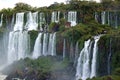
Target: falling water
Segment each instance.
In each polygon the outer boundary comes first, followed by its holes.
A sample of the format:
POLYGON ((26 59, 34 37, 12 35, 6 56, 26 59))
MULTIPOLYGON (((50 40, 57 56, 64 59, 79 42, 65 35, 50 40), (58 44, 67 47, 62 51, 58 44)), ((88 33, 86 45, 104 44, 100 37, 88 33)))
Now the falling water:
POLYGON ((49 55, 54 56, 56 55, 56 33, 52 33, 48 34, 50 33, 39 33, 39 34, 36 40, 33 53, 33 58, 38 58, 40 56, 44 55, 45 56, 49 55), (43 38, 42 35, 42 34, 43 34, 43 38), (43 40, 43 41, 42 42, 42 40, 43 40))
POLYGON ((37 58, 42 55, 42 42, 41 41, 42 37, 42 33, 39 33, 39 34, 35 42, 33 53, 33 58, 37 58))
POLYGON ((68 14, 68 22, 71 22, 71 26, 75 26, 77 23, 76 24, 77 20, 77 12, 75 11, 69 11, 68 14))
POLYGON ((33 12, 29 12, 27 15, 27 22, 25 26, 25 28, 27 28, 29 30, 37 30, 38 28, 38 12, 32 13, 33 12))
POLYGON ((3 14, 1 14, 0 25, 1 28, 3 21, 3 14))
POLYGON ((112 43, 112 38, 110 38, 110 48, 109 52, 110 50, 108 57, 108 74, 110 74, 110 62, 112 53, 111 49, 112 43))
POLYGON ((84 47, 80 53, 80 57, 78 59, 77 69, 76 76, 76 80, 82 79, 83 80, 87 80, 85 79, 89 78, 90 74, 90 63, 89 65, 90 57, 89 59, 90 51, 89 47, 90 48, 89 46, 92 46, 90 44, 90 40, 86 41, 85 40, 84 47))
POLYGON ((19 59, 27 57, 29 52, 30 46, 29 39, 30 41, 30 36, 28 35, 28 31, 23 31, 24 27, 23 28, 24 18, 24 13, 17 13, 16 16, 16 20, 14 28, 14 31, 11 31, 9 34, 8 50, 7 55, 8 53, 8 63, 11 63, 16 60, 20 60, 19 59))
POLYGON ((23 30, 24 18, 24 13, 17 13, 16 16, 16 20, 14 28, 14 31, 18 31, 18 30, 22 31, 23 30))
POLYGON ((75 48, 75 56, 74 65, 76 65, 79 54, 78 42, 77 41, 75 48))
POLYGON ((50 55, 55 56, 56 54, 56 33, 52 34, 50 34, 49 40, 48 53, 50 55))
POLYGON ((54 12, 56 11, 52 12, 52 17, 51 18, 52 22, 54 22, 58 23, 59 21, 60 15, 60 11, 56 12, 54 12))
POLYGON ((95 36, 94 39, 95 41, 93 51, 92 63, 91 68, 91 73, 90 78, 97 76, 96 75, 96 70, 97 58, 97 53, 98 49, 97 42, 99 41, 100 37, 101 36, 95 36))
POLYGON ((11 63, 16 60, 20 60, 19 59, 27 57, 27 53, 29 53, 29 36, 27 31, 23 32, 22 31, 18 32, 16 32, 12 31, 11 33, 10 31, 9 37, 8 50, 8 63, 11 63))
POLYGON ((95 19, 98 23, 98 15, 96 11, 95 14, 95 19))
POLYGON ((103 24, 105 24, 105 19, 106 15, 105 17, 106 12, 105 11, 101 13, 102 23, 103 24))
POLYGON ((43 55, 46 56, 47 56, 48 52, 48 33, 44 33, 43 44, 43 55))
POLYGON ((84 47, 80 53, 80 55, 78 59, 78 62, 76 70, 76 80, 83 79, 81 80, 86 80, 87 78, 91 78, 96 76, 96 62, 97 58, 96 60, 97 56, 97 51, 98 49, 97 44, 98 40, 99 42, 100 36, 98 36, 94 37, 94 39, 95 41, 93 50, 92 49, 92 41, 91 40, 85 41, 84 46, 84 47), (90 51, 94 51, 91 53, 93 53, 92 56, 93 56, 92 59, 91 61, 91 57, 90 59, 91 54, 90 53, 92 52, 90 51), (91 65, 90 63, 90 61, 91 62, 92 61, 91 65))

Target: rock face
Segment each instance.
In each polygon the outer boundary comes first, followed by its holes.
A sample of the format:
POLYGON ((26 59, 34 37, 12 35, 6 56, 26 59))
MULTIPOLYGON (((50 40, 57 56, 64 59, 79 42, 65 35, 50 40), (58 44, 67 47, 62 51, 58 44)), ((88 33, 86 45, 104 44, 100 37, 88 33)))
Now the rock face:
POLYGON ((120 41, 120 37, 118 36, 113 36, 105 35, 107 36, 103 36, 100 40, 98 46, 99 47, 98 50, 99 54, 98 52, 98 75, 100 76, 109 75, 107 74, 112 74, 115 70, 115 69, 120 67, 120 64, 117 62, 120 62, 120 58, 117 57, 120 57, 120 53, 119 49, 120 45, 119 43, 120 41))

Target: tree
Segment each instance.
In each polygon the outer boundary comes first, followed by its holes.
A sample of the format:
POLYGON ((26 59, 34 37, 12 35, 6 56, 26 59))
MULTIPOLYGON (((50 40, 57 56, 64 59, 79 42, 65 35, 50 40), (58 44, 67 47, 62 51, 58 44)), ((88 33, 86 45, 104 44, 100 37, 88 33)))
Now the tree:
POLYGON ((19 12, 32 10, 32 6, 29 5, 25 3, 20 3, 22 2, 18 3, 17 3, 14 9, 15 9, 15 11, 19 12))

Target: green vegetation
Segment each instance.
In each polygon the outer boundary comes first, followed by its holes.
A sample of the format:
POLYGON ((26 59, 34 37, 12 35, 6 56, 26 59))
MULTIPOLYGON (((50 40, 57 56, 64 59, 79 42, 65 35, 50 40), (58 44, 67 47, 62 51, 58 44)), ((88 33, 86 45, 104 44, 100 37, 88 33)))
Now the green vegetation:
POLYGON ((60 60, 56 57, 50 57, 52 56, 42 57, 44 56, 37 58, 39 59, 35 59, 33 60, 28 58, 22 59, 18 61, 17 61, 5 68, 5 70, 3 70, 3 74, 4 73, 8 75, 9 74, 8 78, 7 79, 7 80, 11 80, 11 78, 17 77, 22 79, 26 77, 27 77, 27 80, 34 80, 32 79, 40 80, 47 80, 45 79, 50 78, 50 76, 52 73, 53 72, 57 70, 63 70, 67 67, 70 62, 66 59, 64 61, 60 60), (29 79, 30 77, 31 79, 29 79))

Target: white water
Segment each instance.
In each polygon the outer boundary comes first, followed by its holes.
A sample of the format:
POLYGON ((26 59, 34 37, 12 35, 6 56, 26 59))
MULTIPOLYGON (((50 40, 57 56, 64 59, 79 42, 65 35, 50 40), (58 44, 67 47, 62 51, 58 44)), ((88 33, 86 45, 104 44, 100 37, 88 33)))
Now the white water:
POLYGON ((56 12, 54 12, 56 11, 52 12, 51 21, 54 22, 58 23, 59 21, 60 15, 60 11, 56 12))
POLYGON ((7 53, 7 57, 8 61, 7 59, 8 62, 7 63, 9 64, 17 60, 22 59, 28 56, 28 55, 30 48, 30 44, 29 39, 30 41, 30 35, 29 37, 28 31, 23 31, 24 27, 23 28, 24 24, 23 26, 24 22, 24 13, 17 13, 16 16, 16 20, 14 28, 14 30, 9 33, 8 49, 7 53))
POLYGON ((86 41, 85 40, 84 47, 80 53, 80 57, 78 59, 77 69, 76 76, 76 80, 80 79, 85 80, 88 78, 89 78, 90 72, 90 63, 89 65, 90 58, 89 57, 90 53, 89 46, 92 46, 90 44, 90 40, 86 41))
POLYGON ((17 13, 16 16, 16 21, 14 27, 14 31, 18 31, 18 30, 22 31, 23 30, 24 18, 24 13, 17 13))
POLYGON ((56 33, 52 33, 54 34, 50 34, 49 39, 48 52, 49 55, 55 56, 56 54, 56 33))
POLYGON ((46 33, 39 33, 39 34, 35 42, 35 44, 33 54, 33 58, 38 58, 40 56, 44 55, 45 56, 49 55, 54 56, 56 55, 56 33, 49 33, 51 34, 46 33), (42 35, 43 34, 43 38, 42 35), (43 42, 42 40, 43 39, 43 42))
POLYGON ((4 75, 0 73, 0 80, 5 80, 7 76, 8 75, 4 75))
POLYGON ((33 53, 33 58, 35 58, 35 59, 42 55, 42 42, 41 41, 42 37, 42 33, 39 33, 37 38, 35 42, 33 53))
POLYGON ((16 32, 12 31, 11 33, 10 31, 9 37, 8 50, 8 63, 12 63, 12 62, 20 59, 23 58, 27 57, 27 53, 29 52, 29 43, 30 45, 29 40, 29 36, 27 31, 21 32, 23 31, 16 32))
POLYGON ((90 78, 91 78, 95 77, 97 73, 96 70, 97 58, 97 53, 98 49, 97 42, 99 41, 100 37, 101 36, 96 36, 95 38, 94 36, 95 43, 94 44, 93 53, 92 62, 91 69, 91 73, 90 78))
POLYGON ((69 11, 68 14, 68 22, 71 22, 71 26, 75 26, 77 23, 77 12, 75 11, 69 11))
POLYGON ((0 25, 0 27, 2 27, 3 19, 3 14, 1 14, 0 25))
POLYGON ((25 26, 25 28, 27 28, 29 30, 37 30, 38 28, 38 12, 32 13, 33 12, 29 12, 27 15, 27 22, 25 26))
POLYGON ((80 53, 80 55, 78 59, 78 62, 76 70, 76 80, 83 79, 81 80, 86 80, 87 78, 91 78, 96 76, 97 72, 96 74, 96 65, 97 61, 96 63, 97 58, 96 60, 97 56, 97 49, 98 51, 97 43, 100 38, 100 36, 98 36, 94 37, 94 39, 95 41, 93 50, 92 55, 92 57, 93 55, 92 60, 90 58, 92 47, 91 49, 92 45, 92 41, 91 40, 85 41, 84 46, 84 47, 80 53), (91 65, 90 62, 91 61, 92 61, 91 65))
POLYGON ((43 44, 43 55, 46 56, 47 56, 48 52, 48 33, 44 33, 43 44))
POLYGON ((105 11, 101 13, 102 17, 101 15, 102 20, 102 24, 106 24, 105 21, 106 15, 105 17, 106 12, 105 11))

